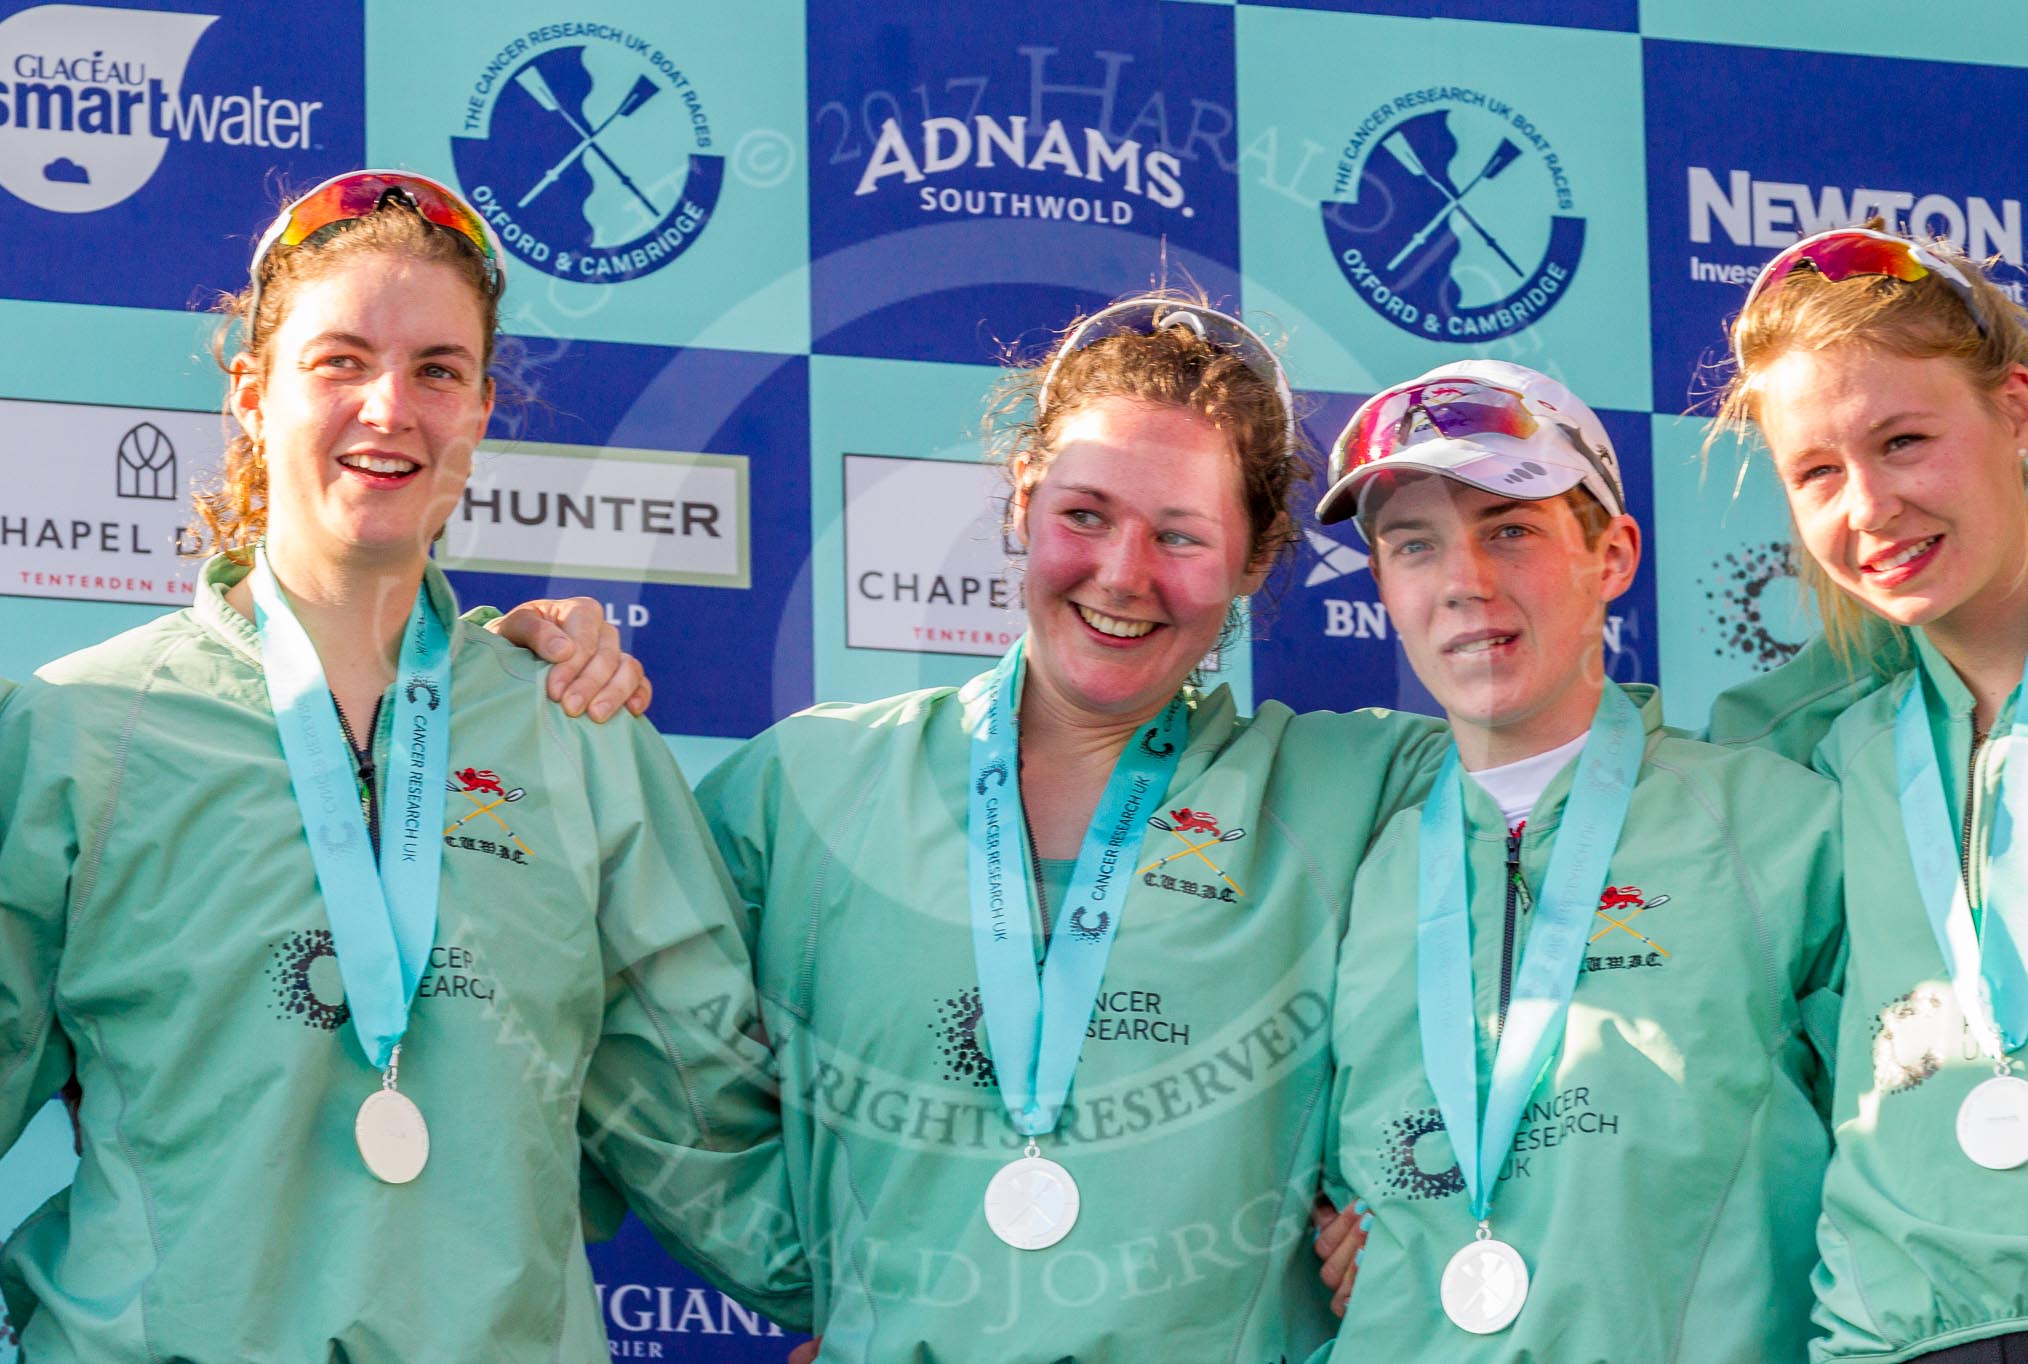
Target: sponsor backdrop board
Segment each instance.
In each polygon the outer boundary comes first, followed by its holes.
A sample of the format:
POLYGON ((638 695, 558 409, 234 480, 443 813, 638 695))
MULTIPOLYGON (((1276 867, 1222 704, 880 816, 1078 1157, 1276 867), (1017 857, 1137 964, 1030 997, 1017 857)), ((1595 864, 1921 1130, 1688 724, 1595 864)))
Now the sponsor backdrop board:
MULTIPOLYGON (((2028 105, 2028 43, 2002 0, 1981 0, 1947 24, 1911 24, 1898 6, 1636 0, 1311 0, 1283 4, 1121 0, 1050 6, 775 0, 735 9, 688 0, 510 0, 478 14, 372 0, 303 7, 230 0, 0 4, 0 461, 0 673, 15 675, 179 604, 192 579, 176 558, 189 485, 214 468, 226 435, 205 307, 241 282, 251 242, 288 189, 368 161, 444 177, 477 201, 509 241, 500 409, 443 551, 468 602, 581 592, 598 600, 659 684, 651 716, 694 779, 742 738, 818 697, 858 698, 970 676, 1020 628, 1018 546, 1003 540, 1001 475, 977 464, 977 423, 1002 353, 1042 346, 1073 312, 1153 282, 1200 286, 1282 339, 1318 446, 1374 388, 1453 358, 1490 355, 1547 369, 1596 404, 1615 440, 1648 547, 1642 577, 1611 615, 1613 676, 1665 682, 1670 719, 1694 727, 1718 689, 1790 655, 1811 628, 1788 563, 1790 533, 1764 466, 1722 443, 1704 463, 1698 402, 1751 273, 1797 232, 1877 212, 2000 258, 2003 281, 2022 285, 2025 133, 1988 112, 2028 105), (1979 139, 1922 139, 1865 119, 1825 120, 1856 91, 1921 93, 1925 128, 1979 127, 1979 139)), ((1406 669, 1353 530, 1308 523, 1245 633, 1206 668, 1248 703, 1430 705, 1406 669)), ((790 1340, 671 1264, 632 1223, 592 1254, 616 1359, 779 1360, 790 1340)), ((23 1216, 74 1168, 61 1110, 49 1109, 0 1163, 0 1229, 23 1216)))
POLYGON ((1646 335, 1642 122, 1628 113, 1641 99, 1641 39, 1605 30, 1466 23, 1439 25, 1403 17, 1247 6, 1238 12, 1242 220, 1247 301, 1286 319, 1299 384, 1362 392, 1451 359, 1484 354, 1551 371, 1595 405, 1645 410, 1650 400, 1646 349, 1628 340, 1646 335))
POLYGON ((368 19, 366 151, 375 162, 418 169, 462 188, 507 246, 511 284, 505 326, 530 335, 802 354, 809 346, 801 9, 790 2, 739 7, 634 3, 573 8, 532 0, 486 5, 482 11, 371 0, 368 19))

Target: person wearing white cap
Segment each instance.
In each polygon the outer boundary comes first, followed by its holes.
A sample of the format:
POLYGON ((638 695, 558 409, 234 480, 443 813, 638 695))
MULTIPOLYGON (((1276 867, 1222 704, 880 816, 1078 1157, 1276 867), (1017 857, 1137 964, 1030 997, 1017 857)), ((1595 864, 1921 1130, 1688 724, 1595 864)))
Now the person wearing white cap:
POLYGON ((1427 802, 1392 819, 1359 869, 1339 964, 1334 1023, 1335 1174, 1371 1213, 1337 1348, 1317 1360, 1765 1360, 1801 1358, 1807 1340, 1814 1225, 1828 1138, 1821 1106, 1829 1068, 1811 1026, 1834 1019, 1841 894, 1833 793, 1819 777, 1770 753, 1722 750, 1663 729, 1656 691, 1604 678, 1603 627, 1607 604, 1631 585, 1641 549, 1608 433, 1589 408, 1555 381, 1517 365, 1477 360, 1440 368, 1370 399, 1335 444, 1320 521, 1358 518, 1382 599, 1410 661, 1446 713, 1454 741, 1427 802))

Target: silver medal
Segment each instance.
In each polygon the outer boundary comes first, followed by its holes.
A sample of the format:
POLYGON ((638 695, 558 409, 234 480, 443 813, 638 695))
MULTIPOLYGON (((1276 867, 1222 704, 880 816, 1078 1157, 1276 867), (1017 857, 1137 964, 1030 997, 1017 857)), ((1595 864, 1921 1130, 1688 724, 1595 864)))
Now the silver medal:
POLYGON ((1976 1086, 1964 1099, 1957 1113, 1956 1131, 1959 1144, 1969 1158, 1981 1166, 1996 1170, 2009 1170, 2028 1162, 2028 1080, 2005 1073, 1988 1079, 1976 1086))
POLYGON ((1058 1243, 1074 1226, 1081 1205, 1076 1182, 1064 1167, 1037 1154, 1035 1145, 1030 1143, 1024 1156, 1001 1168, 989 1183, 983 1202, 988 1226, 1004 1243, 1021 1250, 1040 1250, 1058 1243))
POLYGON ((355 1121, 355 1139, 366 1167, 377 1179, 390 1184, 404 1184, 417 1178, 428 1160, 429 1134, 423 1115, 413 1102, 394 1088, 384 1088, 371 1094, 361 1105, 355 1121))
POLYGON ((1448 1318, 1462 1330, 1481 1335, 1499 1332, 1513 1322, 1526 1300, 1530 1276, 1521 1255, 1511 1246, 1482 1232, 1480 1237, 1459 1250, 1448 1263, 1441 1278, 1440 1299, 1448 1318))

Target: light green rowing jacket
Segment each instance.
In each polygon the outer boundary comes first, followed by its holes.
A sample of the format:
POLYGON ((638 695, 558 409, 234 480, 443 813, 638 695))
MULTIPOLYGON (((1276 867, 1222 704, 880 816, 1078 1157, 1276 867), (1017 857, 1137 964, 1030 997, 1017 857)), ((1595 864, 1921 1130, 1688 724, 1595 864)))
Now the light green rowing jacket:
MULTIPOLYGON (((1818 766, 1840 783, 1850 943, 1834 1115, 1837 1147, 1826 1180, 1817 1283, 1819 1324, 1827 1334, 1812 1347, 1816 1360, 1898 1361, 1990 1336, 2028 1330, 2028 1168, 1992 1172, 1964 1156, 1955 1138, 1956 1112, 1966 1093, 1994 1072, 1966 1028, 1916 885, 1899 808, 1894 745, 1895 710, 1919 674, 1911 666, 1851 706, 1818 749, 1818 766)), ((1969 865, 1980 868, 1999 813, 2000 753, 1987 746, 1973 763, 1973 699, 1956 674, 1918 631, 1920 662, 1947 707, 1947 721, 1934 729, 1953 826, 1969 830, 1969 865)), ((1972 887, 1974 909, 1983 907, 1986 891, 1975 871, 1972 887)))
POLYGON ((987 704, 983 679, 867 704, 822 706, 784 721, 740 750, 700 784, 700 799, 756 927, 762 1011, 782 1069, 785 1137, 800 1233, 810 1252, 825 1360, 923 1364, 1154 1360, 1268 1362, 1304 1358, 1333 1328, 1307 1228, 1330 1118, 1329 1020, 1334 960, 1355 865, 1383 818, 1426 786, 1442 731, 1426 718, 1378 713, 1297 715, 1274 703, 1245 720, 1223 689, 1195 699, 1185 754, 1138 847, 1128 898, 1062 1126, 1040 1145, 1078 1180, 1083 1202, 1074 1230, 1046 1251, 1013 1250, 986 1227, 981 1201, 990 1178, 1021 1149, 993 1081, 991 1041, 981 1023, 967 884, 968 729, 987 704))
MULTIPOLYGON (((402 1051, 400 1084, 430 1122, 430 1164, 413 1184, 389 1187, 367 1173, 353 1143, 354 1112, 380 1082, 351 1029, 325 913, 262 678, 255 629, 221 595, 244 571, 213 560, 194 606, 50 665, 12 696, 0 725, 0 1150, 76 1068, 83 1090, 78 1179, 15 1232, 3 1252, 5 1301, 34 1363, 146 1361, 590 1361, 608 1358, 578 1213, 581 1140, 665 1239, 701 1270, 787 1321, 800 1320, 802 1267, 787 1247, 743 1233, 751 1207, 780 1208, 780 1154, 767 1051, 754 1037, 750 962, 708 834, 663 741, 645 722, 573 722, 543 695, 540 663, 464 622, 452 631, 452 731, 438 931, 402 1051)), ((432 569, 427 585, 440 612, 455 613, 447 583, 432 569)), ((393 707, 386 707, 373 748, 384 765, 393 707)))
MULTIPOLYGON (((1372 1208, 1374 1221, 1333 1359, 1343 1364, 1530 1360, 1538 1364, 1795 1361, 1806 1349, 1814 1226, 1828 1139, 1824 1117, 1840 932, 1835 793, 1821 777, 1769 753, 1726 751, 1664 730, 1652 688, 1630 687, 1647 727, 1647 752, 1587 944, 1560 1050, 1533 1094, 1497 1179, 1491 1229, 1525 1257, 1533 1283, 1520 1317, 1500 1333, 1475 1337, 1450 1324, 1439 1303, 1441 1272, 1476 1228, 1454 1151, 1426 1075, 1418 1026, 1416 973, 1419 810, 1395 817, 1360 870, 1337 982, 1337 1159, 1346 1184, 1372 1208)), ((1469 902, 1482 1097, 1512 975, 1520 959, 1572 779, 1574 761, 1540 795, 1518 846, 1520 884, 1510 881, 1508 831, 1490 796, 1465 782, 1469 902)))
POLYGON ((1722 692, 1713 702, 1704 738, 1723 747, 1760 747, 1806 766, 1813 764, 1818 746, 1841 714, 1884 684, 1892 674, 1869 667, 1864 650, 1877 650, 1885 658, 1900 652, 1885 629, 1869 625, 1858 653, 1849 660, 1840 657, 1821 634, 1811 637, 1788 662, 1722 692))

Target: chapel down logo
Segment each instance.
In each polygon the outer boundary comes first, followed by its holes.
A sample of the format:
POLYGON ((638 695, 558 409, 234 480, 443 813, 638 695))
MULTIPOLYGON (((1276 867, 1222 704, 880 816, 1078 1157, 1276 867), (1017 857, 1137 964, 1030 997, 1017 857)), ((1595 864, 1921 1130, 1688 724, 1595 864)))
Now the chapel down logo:
POLYGON ((270 95, 259 83, 241 91, 183 91, 184 73, 196 44, 219 16, 55 3, 29 8, 0 20, 0 188, 39 208, 62 213, 94 213, 126 200, 150 182, 172 141, 293 150, 312 148, 322 102, 270 95))
POLYGON ((1324 233, 1339 267, 1360 298, 1378 314, 1411 335, 1466 343, 1506 336, 1534 324, 1568 291, 1582 254, 1586 221, 1572 212, 1575 200, 1568 170, 1543 132, 1511 104, 1477 90, 1447 86, 1408 92, 1372 110, 1347 138, 1334 174, 1333 195, 1320 204, 1324 233))
POLYGON ((152 422, 142 421, 128 430, 119 441, 115 454, 115 496, 124 499, 180 502, 177 489, 177 459, 174 445, 168 434, 152 422))
POLYGON ((724 164, 701 93, 673 56, 639 35, 609 24, 565 22, 535 28, 509 41, 476 73, 460 132, 451 139, 454 167, 467 196, 517 258, 561 279, 614 284, 652 274, 684 255, 709 225, 723 187, 724 164))

